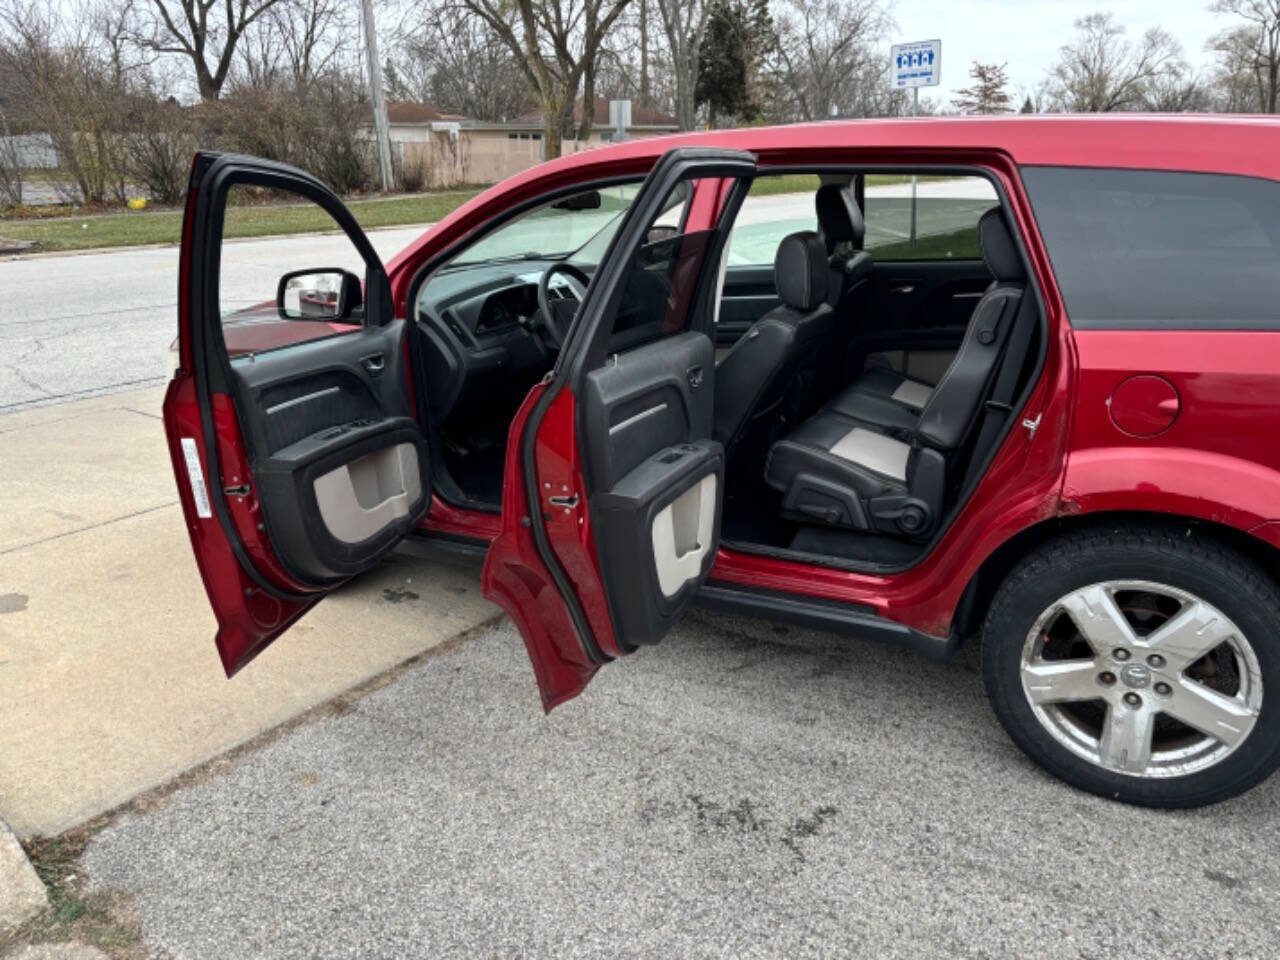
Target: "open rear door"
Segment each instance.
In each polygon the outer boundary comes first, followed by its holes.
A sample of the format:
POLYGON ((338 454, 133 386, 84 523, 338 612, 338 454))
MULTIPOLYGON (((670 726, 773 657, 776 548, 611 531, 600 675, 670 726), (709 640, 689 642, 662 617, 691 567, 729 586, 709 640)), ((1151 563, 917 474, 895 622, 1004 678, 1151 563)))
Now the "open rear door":
POLYGON ((164 399, 164 419, 179 493, 196 558, 218 624, 217 647, 228 676, 243 666, 329 591, 372 566, 412 529, 429 509, 431 458, 415 417, 404 319, 394 319, 388 278, 376 253, 338 198, 317 180, 291 167, 251 158, 201 153, 194 160, 184 220, 179 277, 179 367, 164 399), (334 236, 224 244, 224 224, 261 202, 298 202, 298 217, 332 219, 334 236))
POLYGON ((507 445, 501 534, 490 548, 483 576, 484 594, 504 608, 520 628, 532 660, 546 710, 578 694, 601 664, 661 639, 708 576, 716 555, 724 484, 724 450, 712 439, 715 357, 711 331, 722 255, 730 226, 756 168, 753 155, 729 150, 677 148, 665 154, 650 174, 592 280, 551 377, 529 394, 512 426, 507 445), (670 224, 671 198, 683 194, 690 197, 674 233, 670 224))

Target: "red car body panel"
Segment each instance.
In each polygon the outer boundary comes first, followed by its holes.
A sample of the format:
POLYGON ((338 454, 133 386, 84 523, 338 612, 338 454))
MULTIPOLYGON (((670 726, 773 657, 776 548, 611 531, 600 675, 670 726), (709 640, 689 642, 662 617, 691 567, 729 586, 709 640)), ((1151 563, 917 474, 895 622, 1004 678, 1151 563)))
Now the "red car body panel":
MULTIPOLYGON (((504 470, 501 531, 489 547, 482 574, 482 593, 508 613, 523 637, 546 711, 582 692, 599 666, 584 654, 582 644, 560 591, 548 572, 528 524, 529 509, 519 456, 508 455, 504 470)), ((545 387, 539 384, 530 391, 513 421, 510 435, 518 439, 545 387)))
POLYGON ((1259 420, 1259 410, 1280 410, 1280 337, 1275 332, 1160 330, 1075 332, 1081 371, 1076 389, 1075 418, 1062 496, 1072 512, 1143 510, 1180 514, 1248 530, 1280 514, 1280 449, 1271 426, 1259 420), (1137 374, 1158 373, 1177 393, 1176 415, 1171 424, 1152 437, 1134 437, 1118 427, 1111 413, 1112 398, 1121 383, 1137 374))

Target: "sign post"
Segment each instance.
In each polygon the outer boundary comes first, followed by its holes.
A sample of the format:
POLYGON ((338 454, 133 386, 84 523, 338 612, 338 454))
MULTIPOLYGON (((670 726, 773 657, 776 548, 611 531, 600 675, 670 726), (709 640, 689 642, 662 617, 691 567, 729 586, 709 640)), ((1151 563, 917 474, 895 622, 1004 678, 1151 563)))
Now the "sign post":
MULTIPOLYGON (((919 88, 923 86, 935 86, 940 83, 941 61, 941 40, 929 40, 892 45, 891 50, 891 61, 894 74, 894 88, 912 88, 912 116, 918 116, 919 100, 919 88)), ((917 178, 913 174, 911 182, 912 186, 910 214, 910 248, 914 253, 917 230, 917 178)))

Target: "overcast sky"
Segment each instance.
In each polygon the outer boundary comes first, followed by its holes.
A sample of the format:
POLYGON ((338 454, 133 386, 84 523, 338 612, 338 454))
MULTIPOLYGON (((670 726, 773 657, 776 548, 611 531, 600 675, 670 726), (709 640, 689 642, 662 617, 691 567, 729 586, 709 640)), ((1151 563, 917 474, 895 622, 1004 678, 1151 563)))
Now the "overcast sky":
POLYGON ((888 5, 898 25, 890 43, 942 39, 942 81, 940 87, 921 89, 921 96, 935 96, 949 103, 953 92, 968 85, 971 61, 1007 63, 1008 76, 1018 99, 1034 88, 1056 60, 1059 47, 1072 35, 1074 19, 1095 10, 1111 11, 1133 38, 1154 26, 1161 26, 1180 42, 1190 63, 1198 68, 1206 64, 1205 40, 1232 22, 1234 18, 1208 13, 1209 0, 1122 0, 1096 5, 1075 0, 895 0, 888 5))

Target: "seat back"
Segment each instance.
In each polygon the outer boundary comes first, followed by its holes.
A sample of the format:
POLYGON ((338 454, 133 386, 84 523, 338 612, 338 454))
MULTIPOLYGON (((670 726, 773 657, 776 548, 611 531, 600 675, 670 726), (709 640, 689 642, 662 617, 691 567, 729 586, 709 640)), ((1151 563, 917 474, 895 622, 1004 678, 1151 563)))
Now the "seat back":
POLYGON ((829 183, 820 187, 815 194, 815 207, 820 234, 826 248, 829 271, 828 303, 833 307, 834 315, 830 340, 823 350, 819 366, 814 398, 817 403, 825 402, 847 379, 847 362, 850 345, 857 332, 857 321, 864 309, 873 263, 872 256, 862 249, 865 236, 865 221, 850 188, 845 184, 829 183))
POLYGON ((716 367, 713 437, 729 450, 743 439, 750 424, 781 407, 784 401, 801 408, 817 358, 829 333, 833 310, 828 302, 829 278, 825 247, 817 232, 805 231, 789 235, 780 242, 775 258, 774 279, 782 305, 765 314, 734 345, 716 367))
POLYGON ((974 309, 962 344, 923 410, 917 428, 917 435, 930 446, 946 451, 954 450, 963 444, 977 420, 1000 362, 1026 287, 1027 273, 999 207, 986 212, 979 221, 979 237, 983 260, 994 279, 974 309))

